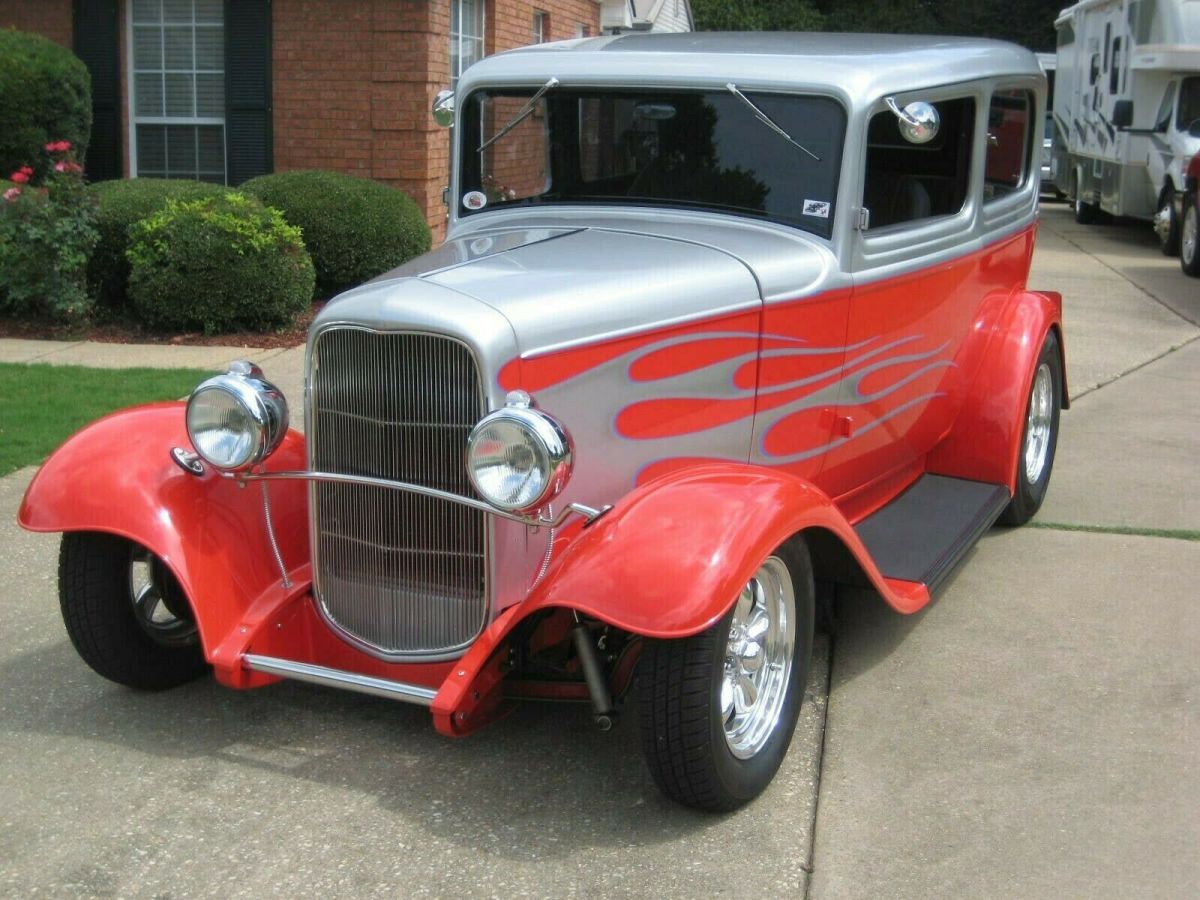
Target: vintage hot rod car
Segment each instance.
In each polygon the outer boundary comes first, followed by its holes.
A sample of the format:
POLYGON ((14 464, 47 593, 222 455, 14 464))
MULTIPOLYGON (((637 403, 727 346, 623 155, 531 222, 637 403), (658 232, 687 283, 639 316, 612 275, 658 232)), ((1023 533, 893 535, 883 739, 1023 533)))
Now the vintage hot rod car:
POLYGON ((242 689, 294 678, 427 705, 440 733, 466 735, 528 698, 588 701, 603 727, 631 689, 650 771, 667 795, 703 809, 731 809, 762 792, 785 756, 804 692, 817 604, 835 600, 840 585, 865 586, 901 613, 919 610, 993 521, 1020 525, 1038 510, 1048 485, 1065 391, 1060 296, 1026 289, 1034 238, 1045 80, 1033 55, 1011 44, 974 40, 771 33, 630 35, 553 44, 485 58, 435 101, 435 119, 454 128, 448 240, 438 249, 333 300, 312 324, 307 353, 304 436, 289 428, 286 401, 256 367, 242 362, 200 385, 187 401, 119 412, 78 433, 47 461, 28 489, 19 517, 26 529, 63 532, 59 588, 67 630, 83 659, 102 675, 133 687, 164 688, 211 669, 223 684, 242 689))

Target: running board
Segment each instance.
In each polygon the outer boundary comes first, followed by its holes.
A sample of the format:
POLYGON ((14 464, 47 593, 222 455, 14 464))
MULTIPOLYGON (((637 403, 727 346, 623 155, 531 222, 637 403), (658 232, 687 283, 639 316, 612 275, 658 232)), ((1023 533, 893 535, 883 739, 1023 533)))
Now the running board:
POLYGON ((311 664, 258 655, 246 654, 241 658, 247 667, 259 672, 311 683, 343 689, 426 706, 431 705, 437 691, 430 688, 358 674, 311 664))
POLYGON ((926 474, 890 503, 859 523, 855 529, 883 575, 889 578, 925 584, 931 596, 942 586, 968 552, 1003 512, 1011 497, 1005 486, 942 476, 926 474))

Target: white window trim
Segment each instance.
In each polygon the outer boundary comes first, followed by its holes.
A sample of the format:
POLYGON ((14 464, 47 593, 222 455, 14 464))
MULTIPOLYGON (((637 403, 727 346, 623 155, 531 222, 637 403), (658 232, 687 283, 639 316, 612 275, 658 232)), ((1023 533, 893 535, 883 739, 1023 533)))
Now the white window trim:
MULTIPOLYGON (((456 36, 451 30, 451 42, 458 41, 458 52, 457 56, 452 55, 451 60, 452 67, 450 75, 452 89, 457 86, 457 82, 467 67, 463 67, 457 73, 453 69, 455 58, 461 66, 463 55, 463 37, 465 32, 463 26, 463 7, 465 0, 451 0, 453 7, 458 13, 459 28, 456 36)), ((481 50, 480 59, 486 57, 487 9, 487 0, 474 0, 479 6, 479 33, 478 38, 481 50)), ((453 28, 453 14, 452 16, 452 30, 453 28)))
MULTIPOLYGON (((134 59, 133 0, 125 0, 125 34, 126 54, 125 67, 127 142, 130 178, 138 178, 136 129, 138 125, 220 125, 226 127, 226 117, 202 117, 138 116, 136 112, 136 90, 135 79, 136 71, 134 59)), ((224 167, 222 182, 228 185, 228 150, 227 145, 223 155, 224 167)), ((213 73, 213 70, 198 70, 193 67, 192 74, 213 73)), ((195 54, 194 21, 193 17, 193 63, 195 54)), ((226 27, 223 20, 221 28, 226 27)), ((223 69, 222 75, 228 70, 223 69)))

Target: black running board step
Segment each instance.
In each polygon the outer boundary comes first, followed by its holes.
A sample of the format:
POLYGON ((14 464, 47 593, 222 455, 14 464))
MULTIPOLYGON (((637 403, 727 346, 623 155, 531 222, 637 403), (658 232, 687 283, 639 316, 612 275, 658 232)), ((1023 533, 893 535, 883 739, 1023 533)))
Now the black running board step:
POLYGON ((886 577, 925 584, 931 595, 941 586, 968 552, 997 519, 1008 504, 1010 496, 1005 486, 950 477, 926 474, 890 503, 859 523, 855 529, 880 570, 886 577))

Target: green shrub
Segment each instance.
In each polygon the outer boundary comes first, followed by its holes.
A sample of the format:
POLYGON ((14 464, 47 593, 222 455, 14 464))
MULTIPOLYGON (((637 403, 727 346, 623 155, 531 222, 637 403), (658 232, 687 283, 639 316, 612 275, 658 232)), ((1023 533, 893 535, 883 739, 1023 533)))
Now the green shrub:
POLYGON ((94 201, 83 184, 82 172, 67 141, 55 141, 40 150, 37 155, 11 173, 8 180, 0 181, 0 313, 11 315, 37 314, 65 324, 80 320, 89 315, 91 303, 84 286, 88 258, 97 240, 94 201), (48 171, 48 176, 39 180, 36 169, 48 171))
POLYGON ((160 211, 170 199, 181 201, 221 197, 228 191, 227 187, 190 180, 177 180, 144 178, 101 182, 91 187, 99 205, 97 223, 99 239, 88 266, 88 281, 89 291, 98 304, 100 312, 119 313, 128 310, 127 296, 129 265, 126 254, 129 244, 129 230, 132 225, 160 211))
POLYGON ((322 296, 329 296, 380 274, 430 249, 431 235, 423 213, 408 195, 379 182, 333 172, 299 171, 267 175, 245 182, 240 189, 257 197, 268 206, 280 209, 289 223, 300 228, 316 269, 318 290, 322 296))
POLYGON ((297 228, 287 224, 280 213, 236 192, 227 192, 222 197, 187 201, 168 200, 163 209, 131 227, 127 255, 130 263, 129 294, 132 305, 147 326, 161 330, 201 330, 210 334, 244 329, 264 330, 286 326, 311 303, 314 281, 313 266, 297 228))
POLYGON ((85 65, 70 51, 43 37, 10 29, 0 29, 0 177, 25 165, 34 166, 38 178, 47 175, 49 162, 41 150, 48 142, 65 140, 71 143, 79 160, 84 158, 91 131, 91 80, 85 65))

